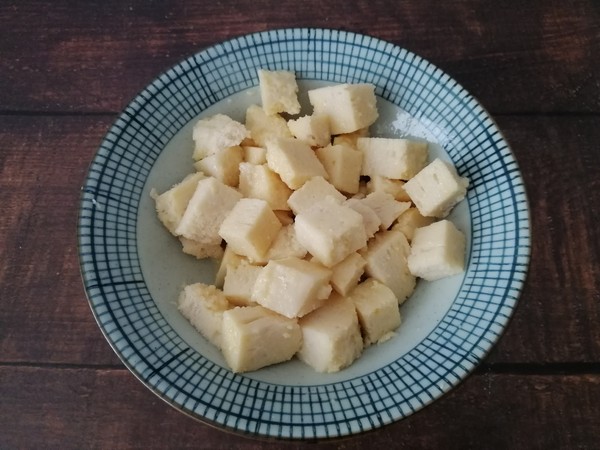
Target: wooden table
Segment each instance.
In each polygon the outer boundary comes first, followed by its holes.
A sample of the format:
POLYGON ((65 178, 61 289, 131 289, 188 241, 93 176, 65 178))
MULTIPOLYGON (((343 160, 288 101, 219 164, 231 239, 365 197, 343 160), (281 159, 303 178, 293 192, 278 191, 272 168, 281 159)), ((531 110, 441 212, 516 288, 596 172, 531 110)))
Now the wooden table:
POLYGON ((301 447, 300 443, 265 442, 229 434, 186 417, 157 398, 130 374, 105 341, 91 313, 80 281, 76 237, 78 202, 87 167, 109 126, 123 107, 160 72, 206 46, 249 32, 295 26, 338 28, 369 34, 412 50, 445 70, 485 105, 508 138, 522 171, 530 202, 533 238, 530 271, 519 305, 502 339, 475 373, 446 396, 407 419, 363 435, 320 445, 327 448, 596 448, 600 447, 600 110, 600 8, 595 1, 459 2, 333 1, 137 2, 50 2, 22 0, 0 3, 0 350, 0 448, 258 448, 301 447))

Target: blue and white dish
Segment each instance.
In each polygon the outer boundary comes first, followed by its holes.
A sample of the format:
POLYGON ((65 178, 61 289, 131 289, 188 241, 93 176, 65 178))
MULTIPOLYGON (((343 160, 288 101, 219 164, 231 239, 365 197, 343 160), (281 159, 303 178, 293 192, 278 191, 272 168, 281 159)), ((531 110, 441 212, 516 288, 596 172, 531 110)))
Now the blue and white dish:
POLYGON ((311 439, 346 436, 377 428, 404 418, 436 400, 463 380, 485 357, 503 331, 515 307, 526 275, 530 251, 528 204, 517 162, 495 123, 477 101, 445 73, 413 53, 392 44, 360 34, 324 29, 283 29, 252 34, 227 41, 197 53, 159 76, 128 105, 108 132, 92 162, 82 192, 78 232, 81 270, 91 309, 105 337, 130 371, 160 398, 193 417, 231 431, 265 437, 311 439), (471 181, 467 197, 449 217, 467 236, 467 268, 463 274, 431 283, 420 281, 416 292, 401 309, 403 323, 394 337, 384 343, 368 348, 357 362, 337 374, 319 374, 297 360, 245 374, 232 374, 218 350, 201 337, 177 311, 175 301, 183 284, 214 281, 215 265, 183 254, 179 243, 158 222, 149 190, 164 191, 192 170, 191 126, 198 118, 220 112, 241 120, 248 104, 259 103, 257 68, 295 71, 302 91, 323 84, 369 82, 376 86, 380 118, 372 128, 372 136, 409 136, 429 140, 431 160, 437 156, 450 161, 471 181))

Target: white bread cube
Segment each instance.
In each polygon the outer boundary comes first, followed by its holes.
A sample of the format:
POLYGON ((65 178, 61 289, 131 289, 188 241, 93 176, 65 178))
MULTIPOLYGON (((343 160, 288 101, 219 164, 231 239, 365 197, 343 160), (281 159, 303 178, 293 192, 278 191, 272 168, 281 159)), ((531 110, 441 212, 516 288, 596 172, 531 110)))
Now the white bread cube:
POLYGON ((332 144, 335 145, 345 145, 350 147, 355 150, 357 150, 357 142, 358 138, 363 137, 369 137, 369 128, 365 127, 351 133, 340 134, 333 137, 332 144))
POLYGON ((315 153, 327 172, 329 177, 329 181, 339 190, 345 193, 354 194, 358 192, 363 157, 362 153, 347 145, 330 145, 326 147, 316 149, 315 153))
POLYGON ((431 281, 454 275, 464 271, 466 242, 464 234, 451 222, 447 220, 443 220, 415 230, 408 259, 408 265, 412 274, 426 280, 431 281))
POLYGON ((217 114, 213 116, 205 119, 201 119, 194 125, 193 132, 193 139, 195 143, 195 148, 193 154, 193 160, 199 160, 205 157, 216 153, 229 147, 238 146, 245 139, 251 135, 244 125, 223 114, 217 114))
POLYGON ((252 263, 257 264, 266 264, 271 260, 283 259, 291 257, 295 257, 301 259, 305 257, 307 253, 307 251, 298 241, 295 234, 295 230, 292 224, 289 224, 282 227, 277 236, 268 250, 265 258, 258 260, 252 260, 252 263))
POLYGON ((239 165, 243 160, 243 149, 239 146, 228 147, 220 151, 206 157, 193 164, 196 170, 200 171, 209 176, 213 176, 227 185, 234 187, 238 186, 239 174, 239 165))
POLYGON ((300 111, 300 105, 297 97, 298 87, 294 73, 287 71, 272 71, 259 69, 258 72, 261 100, 264 111, 269 115, 280 113, 298 114, 300 111))
POLYGON ((293 138, 287 124, 286 120, 277 114, 271 115, 266 114, 264 110, 259 106, 255 105, 251 105, 246 109, 245 124, 251 137, 256 144, 261 147, 265 147, 267 142, 274 138, 293 138))
POLYGON ((376 191, 367 195, 361 202, 371 208, 377 215, 381 221, 380 229, 384 230, 388 229, 397 218, 411 206, 410 202, 399 202, 394 199, 392 195, 381 191, 376 191))
POLYGON ((258 199, 242 198, 236 204, 223 221, 219 230, 219 234, 235 253, 253 259, 263 259, 282 226, 280 222, 266 201, 258 199))
POLYGON ((351 208, 340 204, 331 197, 327 197, 316 203, 310 208, 297 215, 294 224, 297 239, 318 262, 328 267, 332 267, 354 252, 365 246, 367 239, 362 215, 351 208))
POLYGON ((309 208, 316 202, 317 202, 328 196, 330 196, 338 202, 341 203, 346 200, 346 197, 341 193, 330 183, 320 176, 315 176, 309 180, 301 187, 292 193, 288 200, 288 204, 292 211, 296 215, 309 208))
POLYGON ((205 175, 201 173, 194 173, 187 176, 180 182, 162 194, 156 195, 152 192, 155 202, 156 211, 159 219, 163 224, 172 234, 176 235, 176 229, 200 180, 205 178, 205 175))
POLYGON ((237 307, 224 312, 222 322, 222 352, 227 363, 233 372, 237 373, 253 371, 264 367, 290 360, 301 346, 301 331, 296 321, 286 318, 260 306, 249 306, 245 307, 237 307))
POLYGON ((207 245, 184 237, 183 236, 179 236, 180 243, 182 244, 182 251, 187 254, 194 256, 199 259, 210 258, 219 259, 223 257, 224 251, 220 244, 211 244, 207 245))
POLYGON ((206 245, 219 245, 222 240, 218 233, 220 225, 234 206, 243 197, 238 191, 213 177, 209 177, 199 181, 178 226, 175 231, 176 234, 206 245))
POLYGON ((373 278, 369 278, 354 289, 348 297, 355 305, 362 332, 364 345, 366 347, 370 345, 387 339, 401 324, 401 317, 396 297, 392 291, 386 286, 373 278))
POLYGON ((351 254, 342 261, 334 266, 333 266, 332 271, 331 284, 333 289, 341 295, 345 296, 355 288, 364 272, 366 261, 360 254, 355 252, 351 254))
POLYGON ((367 262, 365 269, 365 273, 369 276, 381 282, 391 289, 400 305, 413 293, 416 286, 416 280, 409 270, 407 259, 410 249, 408 242, 403 234, 397 231, 381 231, 369 243, 366 251, 361 253, 367 262))
POLYGON ((220 260, 219 265, 217 272, 215 276, 215 286, 219 288, 223 288, 225 276, 230 268, 235 267, 242 263, 249 263, 249 260, 245 257, 237 254, 227 245, 224 250, 223 255, 220 260))
POLYGON ((454 206, 465 197, 469 179, 460 177, 457 173, 455 168, 450 164, 445 162, 438 158, 428 165, 405 184, 404 188, 407 193, 419 211, 424 216, 442 218, 446 217, 454 206))
POLYGON ((317 176, 328 177, 327 173, 310 146, 304 142, 293 138, 276 138, 268 141, 266 146, 267 150, 267 163, 270 169, 277 173, 290 189, 297 190, 307 181, 313 177, 317 176))
POLYGON ((281 180, 279 175, 271 170, 266 164, 257 165, 246 162, 242 162, 239 166, 239 184, 238 189, 245 197, 265 200, 273 210, 289 210, 288 200, 293 191, 281 180))
POLYGON ((177 305, 180 312, 200 333, 214 345, 221 348, 222 342, 222 321, 223 313, 232 307, 227 300, 223 292, 218 289, 214 286, 201 283, 196 283, 185 287, 180 294, 177 305))
POLYGON ((426 165, 428 152, 428 147, 427 142, 393 138, 380 138, 367 137, 357 139, 357 148, 363 155, 362 175, 373 176, 381 176, 393 179, 407 180, 411 178, 421 170, 426 165))
POLYGON ((235 266, 229 267, 225 275, 224 281, 223 292, 231 304, 237 306, 250 306, 256 304, 251 298, 254 285, 263 268, 255 265, 242 263, 235 266))
POLYGON ((337 372, 348 366, 362 354, 363 344, 356 310, 352 301, 334 292, 323 306, 299 320, 302 336, 302 345, 297 357, 317 371, 324 373, 330 373, 337 372))
POLYGON ((416 207, 410 207, 397 218, 396 222, 391 229, 402 232, 410 243, 411 242, 416 229, 432 224, 435 220, 435 218, 422 216, 416 207))
POLYGON ((363 224, 365 228, 365 232, 368 238, 372 238, 379 230, 381 225, 381 220, 374 210, 369 206, 361 201, 363 199, 355 198, 350 198, 343 204, 349 207, 358 212, 363 218, 363 224))
POLYGON ((289 129, 294 137, 307 143, 312 147, 320 147, 328 145, 331 140, 331 135, 329 129, 329 122, 326 116, 311 115, 309 116, 304 116, 294 120, 289 120, 287 123, 289 129))
POLYGON ((250 145, 251 146, 242 146, 243 152, 243 161, 253 164, 258 165, 266 164, 266 148, 250 145))
POLYGON ((331 287, 329 283, 331 276, 331 270, 321 266, 299 258, 291 257, 278 260, 271 260, 264 268, 256 281, 252 295, 252 300, 282 315, 290 318, 301 317, 321 306, 331 293, 331 287))
POLYGON ((375 175, 377 176, 371 176, 367 184, 367 192, 370 193, 378 191, 387 193, 393 196, 395 200, 402 202, 411 202, 410 198, 403 188, 405 181, 399 180, 395 180, 375 175))
POLYGON ((340 84, 307 91, 309 100, 314 109, 314 114, 328 117, 331 135, 350 133, 369 126, 375 122, 378 117, 374 90, 375 86, 371 84, 340 84))

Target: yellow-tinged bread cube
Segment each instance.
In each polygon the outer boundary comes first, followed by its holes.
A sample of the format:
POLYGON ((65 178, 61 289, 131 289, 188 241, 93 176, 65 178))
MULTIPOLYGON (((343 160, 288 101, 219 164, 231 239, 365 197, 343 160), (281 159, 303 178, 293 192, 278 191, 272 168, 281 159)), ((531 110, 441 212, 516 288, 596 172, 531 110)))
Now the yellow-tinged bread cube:
POLYGON ((258 165, 266 164, 266 150, 264 147, 254 146, 242 146, 243 152, 243 161, 253 164, 258 165))
POLYGON ((352 253, 366 246, 367 238, 362 215, 350 207, 340 204, 334 199, 330 197, 326 198, 314 204, 309 208, 296 216, 294 225, 297 239, 317 261, 327 267, 331 267, 340 262, 352 253))
POLYGON ((297 354, 298 358, 319 372, 333 373, 347 367, 362 354, 363 344, 357 315, 353 301, 334 292, 323 306, 299 320, 302 336, 302 345, 300 350, 297 354))
POLYGON ((395 180, 380 176, 374 175, 376 176, 371 176, 366 185, 368 194, 369 193, 380 191, 390 194, 397 200, 401 202, 411 202, 410 198, 403 188, 405 181, 399 180, 395 180))
POLYGON ((221 224, 234 206, 243 197, 238 191, 213 177, 207 177, 199 181, 182 217, 175 231, 176 234, 206 245, 219 245, 222 240, 218 233, 221 224))
POLYGON ((396 297, 392 291, 387 286, 372 278, 368 278, 354 289, 348 296, 348 297, 355 305, 362 332, 364 345, 366 347, 381 340, 385 340, 389 337, 391 333, 399 327, 401 323, 401 317, 396 297))
POLYGON ((404 185, 404 189, 420 212, 424 216, 442 218, 446 217, 454 206, 465 197, 468 184, 468 179, 458 175, 453 165, 445 162, 438 158, 424 168, 404 185))
POLYGON ((410 207, 411 203, 409 202, 397 202, 392 195, 381 191, 376 191, 367 195, 361 202, 371 208, 377 215, 381 221, 380 229, 384 230, 388 229, 399 216, 410 207))
POLYGON ((157 195, 152 190, 152 195, 155 201, 155 206, 159 219, 163 224, 173 235, 177 235, 176 229, 180 222, 191 198, 195 191, 199 181, 205 178, 205 174, 196 172, 187 176, 180 182, 162 194, 157 195))
POLYGON ((454 275, 464 271, 466 242, 464 234, 451 222, 447 220, 442 220, 415 230, 408 259, 408 266, 412 274, 421 278, 431 281, 454 275))
POLYGON ((195 125, 193 129, 193 139, 195 143, 195 148, 193 154, 193 159, 198 160, 216 153, 229 147, 239 146, 242 141, 251 135, 244 125, 223 114, 217 114, 211 117, 199 120, 195 125))
POLYGON ((375 122, 378 117, 374 85, 365 83, 361 84, 341 84, 314 89, 308 91, 309 100, 314 109, 314 114, 325 116, 329 119, 329 123, 331 134, 336 135, 346 133, 350 133, 369 126, 375 122))
POLYGON ((237 254, 227 245, 224 250, 223 254, 219 262, 218 270, 215 276, 215 287, 222 288, 224 284, 224 280, 227 273, 230 268, 235 267, 242 263, 249 263, 249 260, 245 257, 237 254))
POLYGON ((243 160, 243 149, 239 146, 228 147, 193 163, 195 168, 209 176, 213 176, 227 185, 234 187, 238 186, 239 178, 239 165, 243 160))
POLYGON ((223 292, 231 304, 238 306, 250 306, 256 304, 251 298, 252 291, 255 283, 263 268, 255 265, 242 263, 235 266, 229 267, 225 275, 224 281, 223 292))
POLYGON ((436 219, 432 217, 426 217, 420 214, 416 207, 410 207, 397 218, 396 223, 392 226, 391 230, 399 231, 403 233, 409 242, 411 242, 416 229, 422 227, 429 225, 435 221, 436 219))
POLYGON ((375 211, 371 207, 361 201, 364 199, 354 198, 350 198, 343 204, 349 207, 358 212, 363 218, 363 224, 365 228, 365 233, 369 239, 373 237, 380 229, 381 224, 381 220, 375 211))
POLYGON ((364 272, 366 261, 359 253, 355 252, 344 259, 344 260, 332 267, 332 271, 331 284, 333 289, 340 294, 344 296, 348 294, 357 286, 360 279, 364 272))
POLYGON ((237 373, 253 371, 264 367, 291 359, 301 346, 301 332, 296 320, 286 318, 258 305, 256 306, 236 307, 223 313, 222 326, 222 351, 226 361, 233 372, 237 373))
POLYGON ((357 150, 357 139, 361 137, 369 137, 369 128, 365 127, 351 133, 340 134, 333 137, 332 144, 335 145, 346 145, 351 147, 352 149, 357 150))
POLYGON ((291 223, 282 227, 277 236, 268 250, 265 258, 257 260, 252 259, 252 263, 257 264, 265 264, 272 260, 282 259, 290 257, 295 257, 301 259, 305 257, 307 253, 307 251, 298 241, 295 234, 295 229, 291 223))
POLYGON ((298 87, 294 73, 289 71, 272 71, 262 69, 258 70, 259 83, 262 106, 265 112, 269 115, 280 113, 298 114, 300 111, 300 104, 297 97, 298 87))
POLYGON ((381 176, 393 179, 407 180, 411 178, 422 169, 426 165, 428 153, 428 142, 394 138, 364 137, 357 139, 357 148, 363 155, 362 175, 373 176, 381 176))
POLYGON ((316 149, 315 153, 324 167, 328 174, 330 182, 339 190, 345 193, 352 194, 356 194, 359 189, 359 184, 363 158, 362 153, 347 145, 342 144, 340 145, 330 145, 326 147, 316 149))
POLYGON ((260 274, 254 286, 252 294, 252 300, 282 315, 290 318, 301 317, 321 306, 329 296, 332 289, 329 283, 331 276, 331 270, 324 267, 296 257, 290 257, 283 259, 269 261, 260 274))
POLYGON ((214 286, 201 283, 196 283, 184 287, 179 296, 177 305, 180 312, 203 336, 216 346, 221 348, 222 342, 222 321, 223 313, 232 307, 225 296, 222 291, 218 289, 214 286))
POLYGON ((258 199, 242 198, 235 205, 223 221, 219 230, 219 234, 233 251, 239 255, 246 256, 250 259, 263 259, 282 226, 280 222, 266 201, 258 199))
POLYGON ((345 201, 346 197, 341 193, 330 183, 321 176, 315 176, 309 180, 300 188, 292 192, 288 200, 288 204, 294 214, 298 214, 310 208, 314 203, 319 201, 328 196, 329 196, 341 203, 345 201))
POLYGON ((270 169, 277 173, 290 189, 297 190, 307 181, 313 177, 317 176, 328 177, 327 173, 310 146, 304 142, 293 138, 276 138, 268 141, 266 146, 267 150, 267 163, 270 169))
POLYGON ((293 137, 288 127, 285 119, 277 114, 269 115, 258 105, 251 105, 246 109, 245 124, 254 142, 261 147, 265 147, 267 142, 274 138, 291 138, 293 137))
POLYGON ((329 122, 326 116, 309 115, 287 121, 287 124, 289 129, 294 137, 307 143, 312 147, 322 147, 328 145, 331 140, 331 135, 329 129, 329 122))
POLYGON ((205 244, 186 238, 182 236, 179 236, 180 243, 182 244, 182 251, 187 254, 194 256, 199 259, 210 258, 220 259, 223 255, 224 251, 220 244, 205 244))
POLYGON ((400 305, 413 293, 416 286, 416 278, 409 270, 407 259, 410 252, 410 247, 404 235, 397 231, 390 231, 379 232, 375 238, 369 241, 367 249, 361 253, 367 262, 365 268, 365 273, 369 276, 381 282, 391 289, 400 305))
POLYGON ((266 164, 258 165, 246 162, 242 162, 239 166, 239 184, 238 188, 244 197, 261 199, 266 201, 273 210, 289 210, 288 200, 293 191, 281 180, 279 175, 271 170, 266 164))

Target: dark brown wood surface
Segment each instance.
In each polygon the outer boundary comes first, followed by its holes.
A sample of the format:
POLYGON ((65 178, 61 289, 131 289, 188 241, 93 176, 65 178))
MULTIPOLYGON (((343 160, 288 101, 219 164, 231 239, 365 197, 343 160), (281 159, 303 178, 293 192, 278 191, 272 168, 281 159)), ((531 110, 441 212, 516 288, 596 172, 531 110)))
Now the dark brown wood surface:
POLYGON ((511 145, 522 172, 530 202, 532 233, 532 259, 524 291, 508 329, 481 366, 454 391, 407 419, 358 437, 321 443, 319 447, 359 449, 369 446, 404 448, 598 448, 600 440, 600 132, 600 5, 595 1, 505 2, 287 1, 222 2, 50 2, 18 1, 0 3, 0 314, 0 448, 259 448, 302 447, 300 443, 265 442, 230 434, 188 418, 157 398, 127 371, 105 341, 91 313, 80 281, 76 232, 80 188, 93 155, 120 110, 158 74, 185 57, 220 41, 253 31, 296 26, 340 28, 380 37, 420 54, 453 76, 489 110, 511 145))

